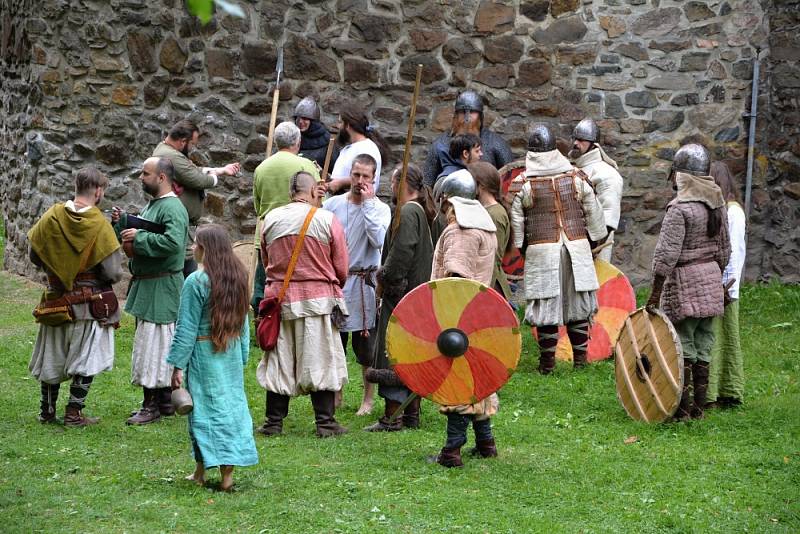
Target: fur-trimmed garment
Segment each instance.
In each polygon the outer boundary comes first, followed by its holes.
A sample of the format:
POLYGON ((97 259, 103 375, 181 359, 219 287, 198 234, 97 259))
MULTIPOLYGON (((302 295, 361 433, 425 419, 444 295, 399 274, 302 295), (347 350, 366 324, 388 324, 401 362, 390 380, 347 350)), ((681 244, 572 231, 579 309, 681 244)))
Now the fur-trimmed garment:
POLYGON ((589 150, 574 162, 575 166, 583 171, 594 186, 596 195, 602 207, 606 226, 612 230, 606 241, 608 245, 600 252, 599 257, 605 261, 610 262, 611 258, 613 242, 613 231, 618 228, 623 188, 623 179, 618 170, 617 164, 609 157, 605 153, 600 145, 594 145, 593 149, 589 150))
MULTIPOLYGON (((569 240, 562 228, 557 242, 529 244, 525 250, 525 295, 527 302, 526 321, 537 326, 563 324, 573 321, 588 319, 596 309, 595 293, 599 286, 593 262, 590 243, 586 237, 569 240)), ((526 172, 514 180, 510 214, 515 246, 522 249, 526 235, 525 212, 535 205, 531 186, 528 178, 558 179, 574 168, 557 150, 548 152, 528 152, 526 156, 526 172)), ((573 179, 577 200, 580 202, 588 237, 597 242, 607 235, 602 209, 588 180, 576 175, 573 179)))

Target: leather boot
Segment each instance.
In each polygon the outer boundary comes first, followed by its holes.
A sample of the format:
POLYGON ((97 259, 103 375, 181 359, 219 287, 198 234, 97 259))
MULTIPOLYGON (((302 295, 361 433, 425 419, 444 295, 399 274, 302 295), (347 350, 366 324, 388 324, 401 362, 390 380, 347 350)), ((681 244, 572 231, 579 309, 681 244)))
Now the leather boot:
POLYGON ((157 394, 157 389, 143 388, 144 399, 141 408, 134 415, 127 419, 126 424, 131 425, 146 425, 160 420, 161 416, 158 405, 157 394))
POLYGON ((335 419, 335 392, 331 391, 315 391, 310 394, 313 409, 315 414, 316 432, 317 436, 321 438, 331 437, 341 435, 347 433, 348 429, 340 425, 335 419))
POLYGON ((282 434, 282 429, 283 421, 288 414, 288 410, 290 398, 289 396, 267 391, 266 398, 266 404, 265 423, 255 431, 266 436, 276 436, 282 434))
POLYGON ((452 467, 463 467, 463 461, 462 463, 460 448, 448 448, 444 447, 440 452, 436 458, 436 463, 445 467, 451 468, 452 467))
POLYGON ((691 414, 691 419, 702 419, 704 416, 704 408, 706 403, 707 391, 709 379, 709 362, 698 361, 692 363, 692 367, 694 394, 694 402, 691 414))
POLYGON ((689 420, 691 416, 691 396, 692 370, 690 362, 684 362, 683 375, 683 387, 682 394, 679 406, 673 417, 673 421, 681 422, 689 420))
POLYGON ((469 450, 470 456, 486 458, 497 457, 498 455, 494 438, 489 440, 476 441, 476 447, 469 450))
POLYGON ((418 429, 420 425, 420 411, 421 399, 419 396, 415 396, 414 400, 407 405, 402 416, 402 427, 408 429, 418 429))
POLYGON ((64 426, 69 427, 82 427, 96 424, 99 422, 99 418, 91 417, 87 417, 83 415, 81 409, 76 407, 67 405, 66 407, 64 419, 64 426))
POLYGON ((396 411, 400 407, 401 403, 389 399, 385 399, 385 409, 384 416, 380 418, 377 422, 372 425, 365 427, 364 430, 370 432, 379 432, 383 431, 387 432, 400 431, 403 427, 403 418, 399 417, 390 423, 389 420, 396 411))
POLYGON ((60 385, 61 384, 48 384, 42 381, 41 386, 41 394, 40 411, 38 419, 42 424, 57 423, 56 412, 56 407, 60 385))
POLYGON ((157 388, 157 394, 158 406, 161 416, 172 416, 176 413, 174 405, 172 404, 171 395, 172 391, 170 387, 163 388, 157 388))

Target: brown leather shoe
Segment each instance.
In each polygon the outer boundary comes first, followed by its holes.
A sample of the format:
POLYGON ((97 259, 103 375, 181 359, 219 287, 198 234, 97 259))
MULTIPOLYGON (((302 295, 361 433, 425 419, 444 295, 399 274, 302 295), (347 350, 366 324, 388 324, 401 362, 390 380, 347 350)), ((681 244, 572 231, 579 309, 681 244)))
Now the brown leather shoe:
POLYGON ((476 447, 469 449, 469 455, 475 457, 488 458, 497 457, 498 455, 496 447, 495 440, 491 439, 492 440, 478 441, 476 443, 476 447))
POLYGON ((64 422, 64 426, 69 427, 82 427, 97 424, 100 419, 93 417, 87 417, 83 415, 80 409, 73 407, 67 406, 65 411, 64 422))
POLYGON ((457 467, 463 467, 463 463, 461 458, 460 447, 458 448, 443 448, 437 456, 436 461, 438 464, 448 468, 457 467))
POLYGON ((143 407, 139 410, 131 417, 126 420, 126 425, 146 425, 160 420, 161 416, 157 405, 153 403, 154 404, 149 404, 143 407))
POLYGON ((363 430, 370 432, 391 432, 403 430, 403 417, 397 417, 394 421, 390 422, 390 418, 396 411, 400 407, 401 403, 386 399, 385 402, 385 411, 383 416, 374 424, 363 428, 363 430))
POLYGON ((256 429, 257 433, 268 437, 277 436, 282 434, 282 424, 269 423, 269 421, 265 421, 261 426, 256 429))
POLYGON ((315 391, 310 394, 312 405, 315 415, 316 431, 316 435, 321 438, 332 437, 348 433, 348 429, 339 424, 335 418, 335 392, 329 391, 315 391))
POLYGON ((38 421, 43 424, 54 424, 59 422, 57 421, 55 410, 49 411, 40 411, 40 414, 38 416, 38 421))

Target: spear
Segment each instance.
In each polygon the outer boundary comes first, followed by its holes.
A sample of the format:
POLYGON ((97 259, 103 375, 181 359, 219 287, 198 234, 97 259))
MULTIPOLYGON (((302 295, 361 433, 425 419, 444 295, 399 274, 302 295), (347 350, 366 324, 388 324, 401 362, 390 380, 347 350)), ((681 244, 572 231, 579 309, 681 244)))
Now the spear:
MULTIPOLYGON (((401 197, 405 189, 415 120, 417 102, 420 90, 423 65, 418 63, 416 74, 415 86, 409 118, 406 142, 404 152, 402 164, 400 180, 398 186, 398 196, 391 228, 391 233, 392 239, 396 239, 398 229, 400 225, 401 197)), ((396 411, 391 415, 389 421, 390 423, 396 420, 402 414, 404 410, 418 395, 412 392, 396 411)), ((378 284, 378 288, 376 288, 376 299, 380 302, 383 290, 382 284, 378 284)), ((377 352, 379 343, 375 343, 375 347, 373 357, 373 361, 377 361, 377 352)), ((397 376, 392 369, 390 375, 397 376)))
POLYGON ((395 207, 394 219, 392 223, 392 235, 395 237, 400 223, 400 211, 402 206, 399 196, 403 194, 405 187, 409 162, 415 119, 418 96, 420 91, 421 79, 423 65, 418 63, 417 67, 415 85, 409 119, 406 142, 404 150, 400 180, 398 186, 398 200, 395 207))
POLYGON ((266 153, 266 157, 270 157, 272 148, 275 125, 279 100, 279 96, 280 90, 279 86, 283 67, 283 49, 282 46, 278 49, 276 69, 277 74, 273 97, 268 134, 266 153))
MULTIPOLYGON (((283 49, 281 45, 278 50, 276 66, 276 72, 277 72, 275 85, 273 93, 273 99, 270 118, 266 151, 266 158, 269 158, 271 154, 278 107, 280 90, 279 88, 280 80, 283 68, 283 49)), ((262 221, 257 213, 257 218, 254 239, 254 246, 251 258, 248 278, 250 287, 254 287, 254 281, 257 262, 257 257, 259 253, 261 225, 262 221)))

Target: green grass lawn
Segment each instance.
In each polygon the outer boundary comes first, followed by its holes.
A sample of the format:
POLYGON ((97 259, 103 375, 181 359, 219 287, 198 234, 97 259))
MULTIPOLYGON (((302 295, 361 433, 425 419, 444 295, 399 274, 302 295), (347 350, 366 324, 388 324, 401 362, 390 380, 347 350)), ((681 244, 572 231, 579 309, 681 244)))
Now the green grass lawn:
MULTIPOLYGON (((87 414, 102 416, 100 425, 80 430, 37 423, 39 387, 26 370, 36 330, 30 314, 39 289, 4 273, 0 277, 0 531, 9 532, 582 532, 800 532, 800 287, 750 286, 743 288, 741 315, 747 377, 745 406, 739 410, 709 413, 705 420, 682 424, 640 424, 628 418, 616 398, 612 362, 603 362, 577 373, 561 362, 553 376, 543 377, 535 372, 537 352, 526 328, 521 367, 501 393, 501 412, 493 419, 500 457, 492 460, 465 459, 465 468, 448 470, 423 460, 443 444, 445 420, 430 402, 423 403, 422 430, 375 435, 359 430, 375 418, 354 416, 360 393, 360 374, 352 359, 345 406, 337 416, 352 432, 338 439, 315 439, 312 413, 308 397, 293 400, 283 436, 269 440, 257 435, 260 465, 235 471, 238 491, 230 495, 196 487, 182 479, 193 469, 185 418, 174 417, 146 427, 125 427, 124 420, 140 400, 140 391, 128 384, 133 320, 127 316, 117 334, 116 369, 97 378, 89 394, 87 414)), ((262 423, 265 397, 254 377, 259 353, 254 350, 247 368, 246 385, 254 423, 262 423)), ((65 383, 59 404, 60 417, 68 395, 65 383)))

